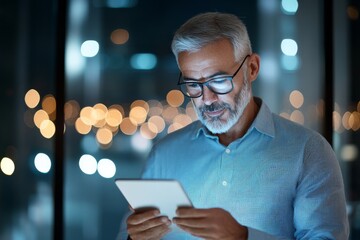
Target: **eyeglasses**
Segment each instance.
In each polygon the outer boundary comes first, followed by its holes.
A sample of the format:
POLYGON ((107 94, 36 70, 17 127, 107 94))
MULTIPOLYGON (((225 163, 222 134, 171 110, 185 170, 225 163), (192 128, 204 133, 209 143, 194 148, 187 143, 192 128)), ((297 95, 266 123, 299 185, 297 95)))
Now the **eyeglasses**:
POLYGON ((239 71, 245 61, 250 55, 247 55, 243 60, 239 67, 232 76, 225 75, 221 76, 217 76, 209 78, 203 82, 191 80, 184 80, 181 71, 180 74, 179 79, 177 85, 179 85, 182 92, 185 96, 192 98, 197 98, 203 95, 203 86, 205 85, 208 89, 217 94, 226 94, 232 91, 234 86, 233 85, 233 79, 239 71))

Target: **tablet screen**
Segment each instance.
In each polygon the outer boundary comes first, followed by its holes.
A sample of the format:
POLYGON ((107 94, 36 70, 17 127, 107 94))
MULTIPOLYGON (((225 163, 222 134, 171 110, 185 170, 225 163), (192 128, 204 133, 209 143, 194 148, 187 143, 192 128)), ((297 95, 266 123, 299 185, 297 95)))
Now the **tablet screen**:
POLYGON ((153 208, 159 209, 162 215, 168 216, 170 220, 176 216, 176 209, 181 206, 182 207, 191 207, 192 204, 180 183, 175 180, 148 180, 140 179, 142 180, 134 179, 116 179, 115 182, 117 186, 131 207, 136 211, 140 211, 144 209, 153 208))

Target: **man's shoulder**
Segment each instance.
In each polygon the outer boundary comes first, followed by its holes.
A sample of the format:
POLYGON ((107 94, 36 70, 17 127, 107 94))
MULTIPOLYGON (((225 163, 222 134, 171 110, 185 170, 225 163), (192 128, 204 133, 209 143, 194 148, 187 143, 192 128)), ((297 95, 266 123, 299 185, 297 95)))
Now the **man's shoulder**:
POLYGON ((274 113, 272 114, 276 133, 279 135, 291 136, 296 140, 314 139, 322 141, 324 141, 324 139, 322 135, 318 132, 313 129, 310 128, 301 124, 288 119, 274 113))

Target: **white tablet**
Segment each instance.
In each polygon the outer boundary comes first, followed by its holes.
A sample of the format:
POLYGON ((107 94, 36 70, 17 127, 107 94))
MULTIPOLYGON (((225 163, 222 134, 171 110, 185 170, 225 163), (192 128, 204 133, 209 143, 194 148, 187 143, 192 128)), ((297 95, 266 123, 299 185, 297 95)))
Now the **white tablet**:
POLYGON ((136 211, 140 211, 144 209, 151 208, 155 208, 159 209, 162 215, 167 216, 171 219, 176 216, 176 209, 179 207, 190 207, 193 205, 179 182, 175 180, 166 180, 122 179, 116 179, 115 182, 117 186, 131 207, 136 211))

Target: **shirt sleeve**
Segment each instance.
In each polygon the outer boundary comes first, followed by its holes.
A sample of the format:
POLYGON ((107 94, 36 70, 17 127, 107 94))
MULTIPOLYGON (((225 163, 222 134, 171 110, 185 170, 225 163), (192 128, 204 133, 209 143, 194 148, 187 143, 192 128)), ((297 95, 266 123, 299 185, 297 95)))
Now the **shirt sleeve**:
POLYGON ((339 164, 337 160, 334 152, 331 147, 325 139, 319 135, 315 135, 309 139, 305 147, 302 166, 301 167, 299 180, 297 186, 296 196, 294 200, 294 213, 295 239, 303 240, 308 239, 348 239, 349 233, 348 219, 346 212, 346 205, 343 181, 339 164))

